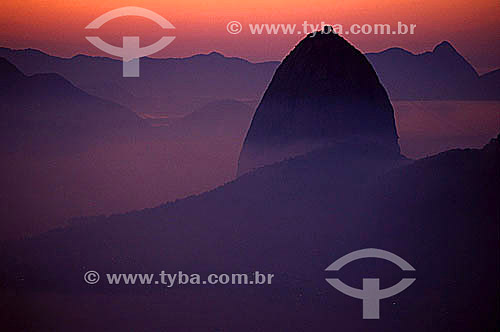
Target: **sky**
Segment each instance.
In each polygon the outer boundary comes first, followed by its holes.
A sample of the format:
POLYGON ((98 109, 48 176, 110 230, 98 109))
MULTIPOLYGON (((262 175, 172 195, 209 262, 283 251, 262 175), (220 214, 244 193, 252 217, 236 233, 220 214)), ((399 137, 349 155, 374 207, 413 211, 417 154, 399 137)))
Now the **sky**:
POLYGON ((442 41, 447 39, 481 74, 500 67, 500 0, 492 0, 315 0, 307 1, 299 0, 142 0, 1 0, 0 5, 0 46, 19 49, 32 47, 53 55, 69 57, 79 54, 109 56, 89 43, 85 38, 89 33, 85 26, 99 16, 110 10, 126 6, 137 6, 149 9, 163 16, 175 26, 176 30, 163 30, 155 23, 145 18, 135 17, 121 17, 108 22, 90 35, 97 35, 110 44, 122 46, 122 36, 139 36, 141 46, 152 44, 164 35, 177 37, 172 43, 152 57, 184 57, 199 53, 219 52, 225 55, 245 58, 251 61, 281 60, 304 35, 254 35, 249 32, 248 24, 296 24, 300 27, 305 20, 313 24, 327 23, 348 26, 355 24, 390 24, 395 27, 398 21, 417 25, 414 35, 350 35, 345 37, 359 49, 365 52, 376 52, 392 47, 402 47, 414 53, 419 53, 430 50, 442 41), (243 25, 243 32, 234 35, 227 32, 227 23, 236 20, 243 25))

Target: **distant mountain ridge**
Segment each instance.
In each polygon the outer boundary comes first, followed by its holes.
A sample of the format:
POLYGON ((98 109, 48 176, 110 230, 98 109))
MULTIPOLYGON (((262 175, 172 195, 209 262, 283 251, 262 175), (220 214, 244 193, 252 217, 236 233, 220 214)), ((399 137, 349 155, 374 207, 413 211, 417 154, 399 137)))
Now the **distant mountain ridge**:
POLYGON ((80 88, 91 94, 104 98, 125 106, 140 114, 149 113, 157 113, 179 116, 188 114, 210 102, 223 99, 233 99, 257 103, 263 91, 279 62, 252 63, 241 58, 226 57, 219 53, 200 54, 185 58, 172 58, 164 59, 142 58, 140 67, 141 77, 131 79, 122 77, 122 64, 120 60, 82 55, 66 58, 54 57, 37 50, 14 50, 0 47, 0 56, 6 58, 27 74, 50 72, 59 73, 80 88))
MULTIPOLYGON (((274 61, 255 63, 236 57, 227 57, 219 53, 199 54, 184 58, 174 58, 162 59, 144 58, 141 62, 141 77, 136 79, 123 79, 121 61, 104 57, 93 57, 85 55, 79 55, 69 58, 55 57, 34 49, 16 50, 0 47, 0 57, 4 57, 29 75, 37 73, 58 73, 86 92, 115 102, 125 106, 139 114, 156 113, 180 116, 190 113, 210 102, 225 99, 234 99, 255 104, 259 101, 280 61, 274 61)), ((377 53, 366 53, 367 57, 372 64, 392 100, 500 100, 500 77, 498 70, 479 76, 472 66, 446 41, 435 47, 433 51, 415 54, 400 48, 393 48, 377 53)))
POLYGON ((500 90, 496 88, 500 83, 500 78, 492 72, 479 76, 475 69, 467 61, 449 42, 445 41, 435 47, 432 51, 419 54, 414 54, 400 48, 392 48, 379 53, 366 53, 367 57, 372 64, 386 89, 393 100, 438 100, 442 99, 487 100, 500 100, 500 90))
POLYGON ((15 152, 19 151, 40 153, 49 152, 69 152, 111 140, 131 139, 136 136, 144 134, 150 126, 134 113, 124 107, 103 99, 88 94, 75 86, 59 74, 49 73, 26 76, 6 59, 0 57, 0 120, 1 152, 15 152))

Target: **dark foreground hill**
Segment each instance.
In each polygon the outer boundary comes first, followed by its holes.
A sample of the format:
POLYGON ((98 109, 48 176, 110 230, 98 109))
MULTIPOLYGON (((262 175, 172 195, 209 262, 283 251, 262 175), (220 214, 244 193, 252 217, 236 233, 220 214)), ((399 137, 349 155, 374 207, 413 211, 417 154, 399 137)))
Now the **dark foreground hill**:
POLYGON ((207 191, 233 179, 241 146, 254 110, 242 102, 227 100, 212 103, 172 123, 167 127, 155 128, 126 108, 87 94, 56 74, 39 74, 27 77, 5 60, 0 77, 0 199, 0 241, 40 233, 65 224, 68 219, 88 215, 119 213, 158 205, 164 202, 207 191))
MULTIPOLYGON (((69 227, 9 245, 2 249, 1 280, 6 293, 14 295, 2 314, 11 317, 10 324, 30 329, 119 329, 226 330, 296 330, 319 331, 331 329, 346 331, 492 331, 496 328, 499 272, 498 219, 500 147, 498 138, 480 150, 451 150, 432 157, 412 162, 389 150, 375 150, 369 145, 346 144, 322 150, 259 169, 213 191, 155 208, 121 215, 79 220, 69 227), (324 271, 328 265, 345 254, 362 248, 379 248, 393 252, 414 266, 416 282, 397 296, 380 301, 381 320, 361 320, 361 300, 350 298, 338 292, 324 280, 332 275, 324 271), (96 285, 85 285, 82 275, 89 270, 99 271, 105 280, 104 273, 159 273, 162 269, 172 273, 249 273, 256 271, 275 274, 272 285, 222 286, 187 285, 168 288, 160 285, 110 286, 103 279, 96 285), (30 325, 12 317, 30 321, 30 325)), ((369 259, 352 263, 337 276, 352 287, 360 287, 362 278, 380 278, 382 287, 389 287, 408 275, 390 263, 369 259)))

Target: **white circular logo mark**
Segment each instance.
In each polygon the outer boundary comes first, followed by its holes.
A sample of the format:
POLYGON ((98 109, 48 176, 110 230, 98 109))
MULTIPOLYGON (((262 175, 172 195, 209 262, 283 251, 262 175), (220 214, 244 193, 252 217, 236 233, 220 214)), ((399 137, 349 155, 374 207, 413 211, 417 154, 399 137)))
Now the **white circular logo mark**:
POLYGON ((85 273, 84 278, 84 279, 86 283, 91 285, 95 284, 99 281, 100 277, 98 273, 95 271, 89 271, 85 273))
MULTIPOLYGON (((123 77, 139 77, 139 58, 153 54, 163 49, 173 41, 176 37, 163 37, 153 44, 141 48, 139 45, 139 37, 135 36, 129 36, 123 37, 123 47, 121 48, 108 44, 98 37, 92 36, 87 36, 86 39, 96 47, 109 54, 116 56, 121 57, 123 62, 123 77)), ((167 20, 158 14, 150 10, 138 7, 129 6, 131 7, 124 7, 112 10, 100 16, 87 25, 85 29, 98 29, 105 23, 116 18, 126 16, 138 16, 147 18, 153 21, 159 25, 164 29, 175 29, 175 27, 167 20)))
POLYGON ((243 28, 241 23, 237 21, 232 21, 228 23, 226 27, 228 32, 231 34, 239 34, 242 30, 243 28))
MULTIPOLYGON (((410 286, 416 279, 414 278, 404 278, 396 284, 388 288, 380 289, 379 284, 379 279, 373 278, 363 278, 363 289, 352 288, 336 278, 331 279, 325 279, 328 283, 341 292, 349 296, 363 300, 363 319, 379 319, 379 304, 380 300, 393 296, 401 292, 410 286)), ((390 252, 378 249, 364 249, 352 252, 338 259, 327 268, 326 271, 337 271, 347 264, 353 261, 364 258, 379 258, 387 260, 397 265, 404 271, 416 271, 410 264, 400 257, 390 252)))

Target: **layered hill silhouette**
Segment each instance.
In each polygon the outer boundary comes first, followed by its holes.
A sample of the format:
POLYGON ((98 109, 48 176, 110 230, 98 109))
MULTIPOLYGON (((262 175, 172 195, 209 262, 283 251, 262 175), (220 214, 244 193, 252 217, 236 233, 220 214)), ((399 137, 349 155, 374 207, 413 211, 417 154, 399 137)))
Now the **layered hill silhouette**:
POLYGON ((47 72, 60 74, 82 89, 89 93, 128 107, 138 113, 158 113, 179 116, 188 114, 211 102, 224 99, 235 99, 243 101, 258 101, 279 62, 252 63, 240 58, 226 57, 219 53, 200 54, 185 58, 154 59, 150 58, 141 58, 141 77, 132 79, 123 79, 122 74, 122 64, 120 60, 80 55, 70 58, 54 57, 39 51, 30 49, 22 50, 12 50, 0 47, 0 56, 5 57, 28 75, 47 72))
POLYGON ((78 216, 121 212, 151 206, 211 189, 232 179, 243 140, 254 110, 242 102, 231 100, 216 101, 184 117, 171 122, 168 127, 154 128, 152 120, 144 119, 125 107, 89 94, 76 87, 57 73, 25 75, 6 60, 0 57, 0 154, 1 158, 0 197, 5 207, 0 213, 0 240, 15 238, 44 231, 62 225, 70 218, 78 216))
POLYGON ((277 70, 257 109, 246 137, 239 161, 238 175, 258 167, 304 153, 325 145, 346 141, 361 141, 399 153, 399 148, 394 117, 394 111, 388 97, 375 72, 365 56, 337 34, 320 34, 314 37, 310 35, 301 41, 283 61, 277 70))
MULTIPOLYGON (((242 142, 250 124, 254 112, 253 108, 246 104, 235 100, 228 99, 224 100, 219 100, 211 102, 197 110, 179 119, 168 120, 166 124, 168 128, 169 135, 173 135, 178 138, 191 139, 198 137, 225 137, 242 142)), ((156 122, 152 121, 153 125, 156 122)))
MULTIPOLYGON (((251 63, 243 59, 226 57, 217 52, 196 55, 186 58, 155 59, 147 58, 141 59, 141 77, 137 79, 123 79, 121 61, 107 58, 81 55, 70 58, 55 57, 34 49, 16 50, 0 47, 0 57, 4 57, 28 75, 39 73, 58 73, 86 92, 125 106, 139 114, 150 113, 159 113, 179 116, 188 114, 213 101, 225 99, 258 102, 280 62, 251 63)), ((500 100, 498 85, 500 80, 496 71, 479 76, 467 61, 447 42, 443 42, 432 51, 419 54, 413 54, 400 48, 392 48, 379 53, 368 53, 367 57, 374 67, 391 99, 416 100, 500 100)))
POLYGON ((374 67, 382 83, 388 91, 391 99, 418 100, 500 100, 499 79, 498 70, 479 76, 475 70, 467 61, 450 43, 445 41, 436 46, 432 51, 416 55, 400 48, 392 48, 379 53, 370 53, 366 55, 374 67))
POLYGON ((495 70, 480 76, 479 86, 476 90, 476 94, 475 95, 477 99, 492 99, 496 100, 500 99, 499 97, 500 85, 500 69, 495 70))
POLYGON ((56 74, 37 74, 30 76, 26 76, 7 60, 0 58, 0 97, 2 101, 0 105, 1 147, 1 152, 16 152, 20 151, 40 153, 51 152, 67 152, 76 151, 94 144, 134 137, 144 133, 149 126, 134 113, 120 105, 90 95, 76 87, 60 75, 56 74))
MULTIPOLYGON (((281 145, 298 140, 324 138, 328 143, 306 149, 311 151, 250 171, 233 181, 208 192, 152 208, 104 217, 80 218, 68 226, 26 239, 3 244, 0 253, 0 283, 7 294, 16 295, 2 313, 10 317, 22 316, 23 320, 12 320, 15 328, 62 330, 74 329, 151 330, 296 330, 321 331, 330 328, 346 331, 392 331, 495 330, 497 322, 496 312, 499 271, 498 232, 498 202, 500 198, 500 135, 481 149, 452 150, 413 162, 400 155, 390 102, 372 67, 361 53, 338 36, 318 34, 301 42, 277 71, 256 115, 263 114, 262 127, 257 129, 267 143, 281 145), (333 276, 325 270, 333 261, 353 251, 366 248, 376 248, 390 251, 408 261, 417 270, 410 276, 417 281, 405 291, 380 303, 381 320, 362 320, 362 300, 347 297, 330 286, 325 279, 333 276), (178 285, 168 289, 162 284, 109 285, 106 273, 144 273, 157 275, 160 271, 201 275, 243 273, 253 280, 255 272, 275 274, 271 285, 178 285), (100 272, 101 280, 95 285, 86 285, 82 276, 91 269, 100 272), (331 103, 338 107, 338 113, 331 117, 324 115, 331 103), (61 317, 49 322, 46 317, 61 317), (22 325, 27 319, 33 326, 22 325)), ((387 262, 362 260, 334 275, 353 287, 360 288, 363 278, 379 278, 384 289, 398 282, 407 274, 387 262)), ((202 112, 185 121, 191 126, 204 121, 202 112)), ((234 102, 225 101, 229 108, 236 109, 234 102)))
MULTIPOLYGON (((370 145, 342 144, 259 169, 213 191, 152 209, 112 216, 79 220, 69 227, 9 245, 2 253, 2 284, 22 292, 38 291, 80 295, 73 308, 86 306, 96 292, 111 299, 118 294, 128 294, 140 301, 144 294, 162 294, 153 306, 125 308, 119 320, 107 320, 106 315, 86 316, 82 326, 97 326, 187 329, 193 326, 211 326, 230 329, 253 328, 270 329, 279 313, 281 325, 290 330, 320 330, 327 326, 339 326, 346 331, 368 330, 385 331, 433 331, 471 329, 489 330, 494 328, 497 319, 490 309, 496 307, 498 274, 498 217, 500 144, 497 138, 480 150, 454 150, 411 163, 403 159, 397 154, 374 150, 370 145), (374 326, 361 319, 361 301, 341 295, 324 280, 329 276, 324 270, 334 260, 352 251, 372 247, 388 250, 401 256, 416 268, 416 283, 396 297, 381 302, 381 320, 374 326), (104 273, 155 273, 159 271, 194 273, 249 273, 257 271, 276 274, 271 286, 216 286, 185 285, 164 290, 161 286, 111 286, 103 278, 98 285, 86 285, 81 278, 87 270, 97 270, 105 278, 104 273), (166 317, 164 312, 175 307, 180 313, 166 317), (143 311, 152 319, 143 320, 143 311), (245 315, 240 314, 241 305, 245 307, 245 315), (189 320, 181 312, 190 312, 189 320)), ((344 282, 357 287, 362 278, 373 276, 389 287, 399 281, 403 275, 390 265, 372 264, 368 261, 354 266, 340 276, 344 282)), ((55 300, 47 310, 63 310, 55 300)), ((35 313, 29 318, 35 321, 44 321, 35 313)))

